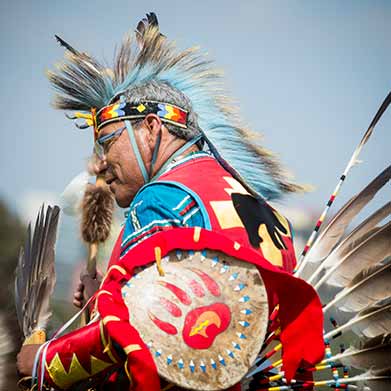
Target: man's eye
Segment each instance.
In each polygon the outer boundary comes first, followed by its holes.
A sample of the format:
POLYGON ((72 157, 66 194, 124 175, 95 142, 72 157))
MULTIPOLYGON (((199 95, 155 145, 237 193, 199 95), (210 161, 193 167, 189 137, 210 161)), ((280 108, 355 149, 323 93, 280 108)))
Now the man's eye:
POLYGON ((113 138, 105 141, 104 140, 103 147, 106 150, 108 150, 108 149, 112 144, 114 140, 113 138))

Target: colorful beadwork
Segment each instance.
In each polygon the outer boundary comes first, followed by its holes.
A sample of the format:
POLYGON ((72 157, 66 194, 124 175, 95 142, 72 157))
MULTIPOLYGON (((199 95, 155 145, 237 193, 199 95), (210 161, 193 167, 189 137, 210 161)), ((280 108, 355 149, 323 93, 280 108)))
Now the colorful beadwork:
POLYGON ((121 109, 125 107, 126 103, 125 102, 121 102, 108 106, 104 107, 98 114, 99 118, 99 123, 104 122, 110 119, 121 117, 125 115, 125 111, 121 109))
POLYGON ((234 358, 235 357, 233 352, 231 350, 227 349, 226 350, 226 351, 229 357, 234 358))
POLYGON ((250 297, 246 295, 239 299, 240 302, 248 302, 250 299, 250 297))
POLYGON ((171 105, 163 103, 159 103, 158 106, 159 110, 156 114, 160 116, 159 117, 183 124, 183 125, 186 124, 186 117, 187 113, 178 107, 171 105))
POLYGON ((146 101, 141 103, 136 106, 128 102, 121 101, 121 102, 106 106, 99 110, 95 117, 96 129, 98 131, 105 125, 114 121, 123 120, 128 120, 142 118, 152 113, 157 115, 164 121, 178 126, 183 128, 187 128, 187 112, 179 107, 167 103, 146 101))
POLYGON ((239 274, 239 273, 236 272, 230 276, 229 281, 233 281, 233 280, 237 279, 237 278, 239 274))

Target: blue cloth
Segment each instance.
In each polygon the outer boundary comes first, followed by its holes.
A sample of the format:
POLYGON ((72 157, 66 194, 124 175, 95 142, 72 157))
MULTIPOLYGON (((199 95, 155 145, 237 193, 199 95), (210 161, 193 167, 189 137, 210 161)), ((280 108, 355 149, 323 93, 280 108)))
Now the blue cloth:
POLYGON ((155 182, 153 185, 147 185, 138 192, 129 209, 121 245, 121 257, 135 245, 145 239, 157 232, 175 227, 191 227, 198 226, 204 228, 206 225, 201 211, 201 207, 190 193, 184 189, 164 183, 155 182))

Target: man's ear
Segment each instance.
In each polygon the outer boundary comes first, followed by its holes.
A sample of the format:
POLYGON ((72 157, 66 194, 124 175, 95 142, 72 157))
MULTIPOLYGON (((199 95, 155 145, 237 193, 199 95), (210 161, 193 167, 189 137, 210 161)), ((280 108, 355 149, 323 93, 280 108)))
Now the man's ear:
POLYGON ((144 120, 145 126, 149 134, 148 135, 149 142, 155 143, 154 142, 159 134, 160 134, 162 126, 162 122, 160 118, 160 117, 155 114, 148 114, 145 118, 144 120))

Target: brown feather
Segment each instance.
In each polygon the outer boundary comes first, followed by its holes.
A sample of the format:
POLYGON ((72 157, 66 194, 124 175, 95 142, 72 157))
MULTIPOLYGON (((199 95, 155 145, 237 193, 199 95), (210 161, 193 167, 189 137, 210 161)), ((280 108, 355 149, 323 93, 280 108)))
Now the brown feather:
POLYGON ((19 324, 25 338, 29 337, 36 329, 45 329, 48 320, 51 314, 49 304, 50 298, 53 292, 56 279, 54 263, 55 259, 55 244, 60 210, 58 206, 49 207, 45 210, 43 205, 37 217, 33 235, 31 232, 31 223, 28 230, 28 236, 24 247, 21 251, 16 271, 15 288, 15 301, 19 324))
POLYGON ((340 259, 333 265, 316 285, 317 289, 325 280, 329 286, 345 287, 350 283, 352 275, 357 274, 357 270, 361 270, 370 267, 379 263, 391 255, 391 222, 388 222, 367 239, 361 243, 349 253, 340 259))
POLYGON ((335 298, 324 307, 324 312, 335 305, 340 311, 355 312, 359 311, 377 302, 391 296, 391 261, 386 264, 380 264, 363 270, 355 276, 348 286, 341 291, 335 298))
POLYGON ((350 365, 355 368, 381 370, 388 368, 390 366, 391 348, 391 337, 390 333, 385 335, 380 335, 369 340, 359 348, 351 347, 344 352, 335 356, 328 361, 340 360, 345 366, 350 365))
POLYGON ((389 369, 376 371, 370 370, 361 375, 357 376, 359 380, 359 385, 361 386, 358 391, 390 391, 391 387, 391 368, 387 368, 389 369))
POLYGON ((322 264, 322 268, 328 268, 334 264, 337 260, 345 256, 375 233, 380 228, 376 225, 380 222, 386 219, 391 213, 391 202, 389 202, 383 206, 366 219, 345 238, 341 242, 331 253, 325 260, 322 264))
POLYGON ((86 190, 82 204, 82 216, 81 231, 83 240, 88 243, 95 243, 104 242, 109 237, 112 220, 112 216, 114 207, 114 197, 107 186, 98 186, 89 184, 86 190))
MULTIPOLYGON (((146 14, 146 17, 139 21, 135 30, 136 36, 137 41, 140 48, 144 45, 144 35, 147 30, 153 26, 154 27, 159 28, 158 20, 156 14, 152 12, 146 14)), ((160 33, 161 38, 164 39, 165 37, 164 35, 160 33)))
POLYGON ((357 336, 371 338, 383 334, 389 333, 391 329, 391 298, 379 302, 367 309, 361 311, 354 317, 344 324, 332 330, 324 335, 324 339, 328 339, 346 330, 352 330, 357 336))
MULTIPOLYGON (((327 226, 323 230, 309 252, 305 260, 306 263, 318 263, 319 265, 318 269, 312 274, 308 281, 313 281, 314 278, 324 266, 319 263, 326 258, 337 244, 345 232, 352 219, 371 201, 376 194, 391 178, 391 166, 389 166, 384 170, 362 190, 348 201, 337 213, 327 226)), ((304 272, 299 275, 303 276, 304 272)))

